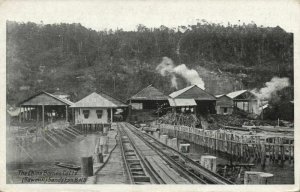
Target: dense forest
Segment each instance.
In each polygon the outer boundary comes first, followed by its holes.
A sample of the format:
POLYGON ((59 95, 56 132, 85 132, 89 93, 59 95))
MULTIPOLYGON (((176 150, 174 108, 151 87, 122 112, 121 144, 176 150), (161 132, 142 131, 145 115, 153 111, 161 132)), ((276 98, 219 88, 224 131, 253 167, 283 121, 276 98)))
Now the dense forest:
MULTIPOLYGON (((93 91, 103 91, 120 99, 125 100, 147 85, 152 84, 166 93, 173 91, 168 77, 162 77, 155 69, 164 56, 171 58, 176 65, 184 63, 190 68, 196 69, 205 82, 207 90, 213 94, 218 94, 244 88, 257 88, 261 87, 274 76, 283 77, 289 77, 293 86, 293 34, 286 32, 278 26, 274 28, 259 26, 253 23, 240 25, 233 25, 229 23, 226 26, 207 22, 203 20, 195 25, 181 26, 170 28, 163 26, 156 28, 148 28, 142 24, 138 25, 134 31, 112 30, 97 31, 85 27, 80 24, 52 24, 20 23, 12 21, 7 21, 7 50, 6 54, 7 68, 7 103, 14 104, 40 90, 53 91, 57 89, 69 93, 73 100, 78 100, 93 91)), ((179 88, 187 85, 183 80, 179 88)))

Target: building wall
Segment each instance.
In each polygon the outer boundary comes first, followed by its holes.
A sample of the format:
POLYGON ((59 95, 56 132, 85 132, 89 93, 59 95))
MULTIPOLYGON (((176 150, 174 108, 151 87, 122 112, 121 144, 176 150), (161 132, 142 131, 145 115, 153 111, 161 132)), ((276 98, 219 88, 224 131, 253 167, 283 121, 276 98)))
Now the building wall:
POLYGON ((108 109, 100 108, 76 108, 75 111, 75 124, 95 124, 110 123, 109 120, 108 113, 108 109), (97 116, 96 110, 101 110, 103 111, 102 116, 103 117, 99 118, 97 116), (85 118, 83 112, 83 110, 90 110, 88 118, 85 118))
POLYGON ((130 105, 131 105, 133 109, 138 110, 140 110, 157 109, 159 105, 160 106, 164 104, 168 105, 168 100, 131 100, 130 105))
POLYGON ((250 113, 256 114, 260 114, 260 111, 258 106, 258 102, 255 100, 248 100, 250 101, 241 102, 243 101, 236 102, 236 106, 240 109, 250 113))
POLYGON ((139 103, 136 102, 132 103, 131 102, 132 109, 137 110, 142 110, 143 108, 143 103, 139 103))
POLYGON ((216 106, 216 110, 217 114, 226 115, 232 114, 233 112, 233 107, 221 106, 216 106), (227 110, 226 114, 225 112, 225 107, 227 110))
POLYGON ((226 114, 232 114, 233 110, 233 107, 234 103, 232 99, 226 96, 222 96, 222 97, 217 98, 216 105, 216 113, 219 114, 225 115, 226 114), (227 109, 227 113, 226 111, 227 109))

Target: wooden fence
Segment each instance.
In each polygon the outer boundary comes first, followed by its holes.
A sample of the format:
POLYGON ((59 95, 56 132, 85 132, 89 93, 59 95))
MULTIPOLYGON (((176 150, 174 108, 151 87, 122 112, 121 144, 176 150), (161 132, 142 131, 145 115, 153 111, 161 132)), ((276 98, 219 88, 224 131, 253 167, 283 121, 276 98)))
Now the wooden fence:
POLYGON ((159 124, 157 128, 159 128, 161 134, 167 134, 172 137, 176 137, 199 145, 210 149, 228 154, 238 158, 244 159, 246 160, 252 158, 259 161, 263 164, 265 164, 266 160, 273 161, 280 161, 284 162, 285 160, 294 161, 294 143, 293 139, 289 139, 282 137, 263 137, 255 135, 245 135, 235 134, 234 132, 225 130, 206 130, 200 129, 184 126, 165 124, 159 124))

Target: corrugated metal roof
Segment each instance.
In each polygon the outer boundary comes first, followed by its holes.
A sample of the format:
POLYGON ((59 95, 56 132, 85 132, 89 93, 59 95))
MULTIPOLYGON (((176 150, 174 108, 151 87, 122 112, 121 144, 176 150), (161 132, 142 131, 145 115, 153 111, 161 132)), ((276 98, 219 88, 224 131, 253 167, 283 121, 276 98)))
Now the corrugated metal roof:
POLYGON ((171 98, 169 99, 168 99, 170 106, 173 107, 189 106, 195 106, 197 105, 194 99, 175 99, 171 98))
POLYGON ((24 105, 22 106, 31 105, 57 105, 55 104, 64 105, 71 105, 74 103, 68 100, 64 99, 63 99, 44 91, 42 91, 34 95, 19 103, 19 105, 24 105), (44 97, 44 99, 38 99, 38 97, 42 97, 43 94, 50 97, 47 100, 46 98, 48 97, 44 97))
POLYGON ((237 91, 226 94, 227 96, 233 99, 238 96, 248 91, 249 90, 241 90, 237 91))
POLYGON ((101 93, 99 94, 108 100, 112 102, 116 105, 122 107, 126 107, 128 106, 121 101, 115 98, 114 98, 111 96, 105 93, 101 93))
POLYGON ((189 86, 180 90, 174 92, 169 95, 171 98, 174 98, 188 90, 194 86, 195 85, 190 85, 192 86, 189 86))
POLYGON ((73 107, 93 107, 110 108, 124 107, 128 106, 107 95, 102 93, 99 94, 94 92, 82 99, 70 106, 73 107))
POLYGON ((194 99, 198 101, 205 100, 205 101, 212 100, 216 100, 215 96, 205 91, 198 86, 196 85, 192 85, 172 93, 169 96, 172 98, 181 98, 190 99, 194 99))
MULTIPOLYGON (((47 94, 65 103, 69 105, 73 105, 74 103, 66 99, 60 98, 59 96, 48 93, 47 94)), ((45 91, 45 93, 46 93, 46 92, 45 91)))
POLYGON ((169 97, 165 95, 160 91, 151 85, 149 85, 149 86, 143 89, 129 99, 130 100, 167 100, 169 97))

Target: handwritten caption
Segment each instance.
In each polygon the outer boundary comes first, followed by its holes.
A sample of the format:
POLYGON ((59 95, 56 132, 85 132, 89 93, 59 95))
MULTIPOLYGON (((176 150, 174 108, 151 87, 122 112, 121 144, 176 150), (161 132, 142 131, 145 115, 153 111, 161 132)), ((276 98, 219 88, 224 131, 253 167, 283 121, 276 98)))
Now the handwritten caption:
POLYGON ((56 171, 48 170, 18 170, 18 174, 22 179, 21 183, 85 183, 87 179, 87 178, 79 176, 77 171, 69 170, 54 170, 56 171))

